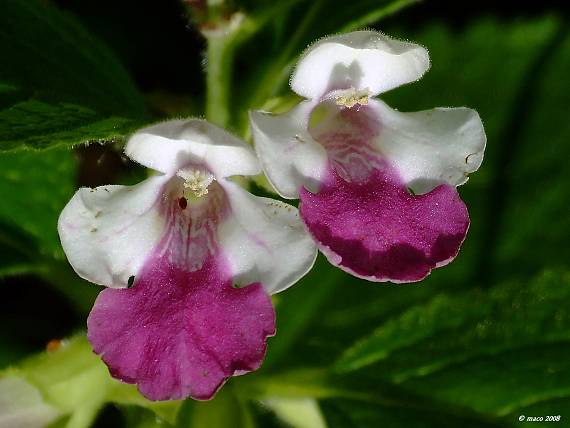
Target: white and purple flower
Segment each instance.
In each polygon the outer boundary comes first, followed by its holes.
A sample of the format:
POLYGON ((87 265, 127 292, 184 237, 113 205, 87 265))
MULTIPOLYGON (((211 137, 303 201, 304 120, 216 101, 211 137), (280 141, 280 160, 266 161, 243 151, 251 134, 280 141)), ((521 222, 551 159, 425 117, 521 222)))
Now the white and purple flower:
POLYGON ((457 254, 469 227, 468 213, 456 190, 482 162, 486 139, 481 121, 476 111, 466 108, 441 108, 411 113, 400 113, 373 96, 418 79, 429 69, 429 55, 422 46, 393 39, 374 31, 360 31, 323 39, 311 46, 300 60, 291 78, 291 89, 307 99, 285 114, 278 116, 253 111, 250 116, 256 150, 269 180, 283 198, 300 198, 300 214, 307 228, 328 260, 353 275, 373 281, 411 282, 421 280, 433 269, 449 263, 457 254))
POLYGON ((96 353, 102 357, 114 377, 129 383, 136 383, 142 394, 153 400, 178 399, 190 396, 197 399, 210 399, 228 378, 258 369, 264 357, 267 337, 275 334, 275 317, 270 295, 288 287, 310 270, 316 256, 316 248, 307 234, 295 208, 275 200, 253 196, 228 177, 256 175, 261 171, 253 150, 244 143, 216 127, 200 120, 174 120, 143 129, 130 138, 125 150, 128 157, 158 173, 134 186, 113 185, 79 189, 61 213, 58 228, 63 247, 72 266, 81 277, 109 288, 101 292, 88 319, 88 337, 96 353))

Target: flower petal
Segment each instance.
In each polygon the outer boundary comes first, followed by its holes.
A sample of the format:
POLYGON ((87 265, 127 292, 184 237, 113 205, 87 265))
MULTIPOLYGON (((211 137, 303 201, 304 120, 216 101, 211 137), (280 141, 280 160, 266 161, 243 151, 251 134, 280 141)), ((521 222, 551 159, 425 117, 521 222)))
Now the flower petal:
POLYGON ((426 193, 442 183, 458 186, 466 182, 469 174, 477 170, 481 164, 486 143, 486 137, 481 120, 476 111, 468 108, 440 108, 410 113, 403 113, 392 109, 383 102, 374 100, 368 107, 375 110, 381 127, 379 135, 374 144, 384 156, 395 166, 405 183, 417 194, 426 193))
POLYGON ((221 129, 203 120, 191 119, 189 120, 171 120, 141 129, 130 138, 125 148, 126 155, 140 164, 160 172, 168 174, 173 174, 180 168, 190 163, 195 163, 204 165, 218 178, 236 175, 253 175, 260 174, 261 170, 253 149, 244 142, 221 129))
POLYGON ((318 99, 332 90, 353 88, 357 90, 368 90, 371 95, 376 95, 402 85, 419 79, 429 68, 429 57, 426 49, 416 44, 393 39, 381 33, 373 31, 359 31, 325 38, 310 46, 299 62, 292 76, 291 87, 297 94, 310 99, 318 99))
POLYGON ((208 258, 199 270, 191 272, 169 262, 168 258, 157 255, 151 258, 131 289, 115 290, 107 289, 100 294, 88 319, 88 338, 97 354, 101 355, 114 377, 129 383, 137 383, 141 394, 152 400, 182 399, 190 396, 196 399, 210 399, 229 377, 257 369, 261 365, 266 349, 266 338, 275 333, 275 317, 270 298, 259 284, 253 284, 241 289, 233 288, 229 266, 220 254, 208 258))
POLYGON ((327 163, 326 153, 321 146, 314 141, 308 131, 309 116, 316 103, 305 101, 287 113, 277 116, 261 112, 250 112, 250 121, 257 154, 263 166, 268 179, 282 197, 291 199, 298 198, 299 190, 303 185, 312 189, 320 180, 326 169, 327 163))
POLYGON ((61 213, 58 223, 58 232, 65 252, 70 263, 79 276, 91 282, 115 288, 127 287, 130 277, 137 275, 145 260, 160 239, 164 226, 164 220, 159 213, 159 205, 163 187, 170 177, 164 176, 154 176, 134 186, 107 185, 95 188, 82 188, 77 191, 61 213))
POLYGON ((295 207, 272 199, 254 196, 232 182, 221 183, 225 191, 229 202, 231 213, 221 226, 219 234, 221 247, 228 260, 234 280, 237 284, 248 284, 252 282, 260 282, 269 294, 280 292, 295 283, 311 269, 316 258, 317 250, 311 238, 307 233, 295 207))
POLYGON ((409 193, 393 169, 387 163, 383 169, 374 169, 365 181, 347 181, 340 177, 333 168, 329 169, 329 178, 316 195, 303 188, 301 192, 300 214, 309 230, 330 262, 359 277, 374 281, 410 282, 421 280, 434 268, 447 264, 457 255, 459 248, 465 237, 469 224, 468 213, 455 188, 448 185, 441 185, 425 195, 415 196, 409 193))

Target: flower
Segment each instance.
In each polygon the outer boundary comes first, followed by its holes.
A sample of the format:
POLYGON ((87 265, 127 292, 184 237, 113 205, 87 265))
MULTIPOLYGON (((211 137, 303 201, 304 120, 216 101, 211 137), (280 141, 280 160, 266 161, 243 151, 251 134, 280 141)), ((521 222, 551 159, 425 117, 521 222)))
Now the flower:
POLYGON ((131 137, 125 148, 126 156, 158 173, 134 186, 111 185, 78 190, 60 215, 58 229, 65 254, 78 275, 92 282, 110 287, 100 293, 88 318, 88 338, 97 354, 101 356, 113 376, 128 383, 136 383, 141 393, 151 400, 181 399, 190 396, 196 399, 210 399, 229 377, 257 369, 263 360, 267 337, 275 334, 275 316, 269 295, 287 288, 311 269, 316 255, 316 248, 307 234, 295 208, 281 202, 252 195, 228 178, 237 175, 254 175, 261 172, 252 147, 203 120, 174 120, 141 129, 131 137))
POLYGON ((299 61, 290 81, 293 91, 306 99, 286 114, 275 116, 262 112, 250 112, 250 119, 256 150, 269 180, 283 198, 300 198, 300 214, 307 228, 328 260, 351 274, 373 281, 411 282, 421 280, 434 268, 447 264, 456 256, 467 232, 469 221, 467 210, 456 190, 481 165, 486 139, 481 121, 476 111, 466 108, 441 108, 405 114, 392 109, 374 96, 420 78, 429 68, 428 53, 422 46, 395 40, 375 31, 360 31, 323 39, 311 46, 299 61))

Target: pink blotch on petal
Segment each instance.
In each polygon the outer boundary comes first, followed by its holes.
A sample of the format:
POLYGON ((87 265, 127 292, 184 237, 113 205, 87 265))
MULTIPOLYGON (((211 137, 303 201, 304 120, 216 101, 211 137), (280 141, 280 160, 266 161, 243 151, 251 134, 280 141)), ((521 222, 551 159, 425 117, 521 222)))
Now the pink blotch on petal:
POLYGON ((128 383, 136 383, 141 393, 151 400, 183 399, 189 396, 202 400, 210 399, 229 377, 253 371, 260 367, 266 350, 266 338, 275 334, 275 315, 270 298, 258 283, 241 288, 233 288, 227 264, 221 254, 208 256, 199 270, 191 272, 171 263, 166 256, 151 256, 131 289, 107 289, 101 292, 88 319, 88 338, 95 352, 101 356, 114 377, 128 383))
POLYGON ((370 280, 381 281, 409 282, 421 280, 430 273, 431 269, 447 264, 456 256, 468 230, 470 217, 454 186, 441 185, 424 195, 411 195, 396 173, 385 161, 383 168, 372 168, 365 180, 346 181, 331 166, 328 173, 328 178, 322 185, 318 193, 314 194, 303 188, 300 194, 300 214, 308 229, 330 261, 351 273, 370 280))

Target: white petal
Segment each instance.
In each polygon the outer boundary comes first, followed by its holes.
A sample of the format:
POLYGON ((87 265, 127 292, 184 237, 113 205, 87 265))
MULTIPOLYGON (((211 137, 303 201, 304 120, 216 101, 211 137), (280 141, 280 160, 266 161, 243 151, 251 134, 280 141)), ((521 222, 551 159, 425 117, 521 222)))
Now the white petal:
POLYGON ((380 134, 375 144, 384 156, 389 159, 398 170, 402 178, 415 193, 420 194, 428 192, 439 184, 446 183, 456 186, 466 183, 469 174, 477 170, 481 164, 486 143, 486 137, 481 120, 477 112, 468 108, 441 108, 409 113, 395 111, 381 101, 373 100, 370 105, 378 112, 381 125, 380 134))
POLYGON ((157 243, 163 233, 164 221, 159 211, 163 185, 171 178, 163 175, 150 178, 134 186, 111 185, 98 187, 94 189, 86 188, 79 189, 63 210, 58 221, 58 229, 63 248, 70 263, 79 276, 91 282, 110 287, 119 288, 127 287, 130 277, 137 275, 145 260, 157 243))
POLYGON ((429 68, 429 58, 427 50, 421 46, 412 43, 396 40, 375 31, 359 31, 322 39, 308 48, 296 67, 291 80, 291 87, 298 94, 306 98, 319 98, 332 90, 353 88, 357 90, 368 90, 372 96, 419 79, 429 68))
POLYGON ((219 231, 220 245, 228 259, 236 282, 240 285, 248 285, 259 281, 270 295, 288 288, 308 272, 314 264, 317 252, 315 245, 305 230, 296 208, 276 200, 254 196, 232 182, 226 181, 222 184, 229 200, 232 214, 221 226, 219 231))
POLYGON ((292 199, 298 198, 300 186, 314 190, 324 173, 327 165, 327 156, 323 147, 314 141, 308 131, 309 116, 316 103, 306 101, 301 103, 286 114, 276 115, 260 112, 250 112, 250 122, 256 151, 268 179, 282 197, 292 199))
POLYGON ((253 175, 260 174, 261 170, 253 149, 244 142, 221 129, 203 120, 191 119, 187 120, 173 120, 164 122, 138 130, 129 140, 125 148, 126 155, 142 165, 163 173, 172 174, 180 168, 190 163, 196 163, 207 167, 217 178, 221 178, 234 175, 253 175))

